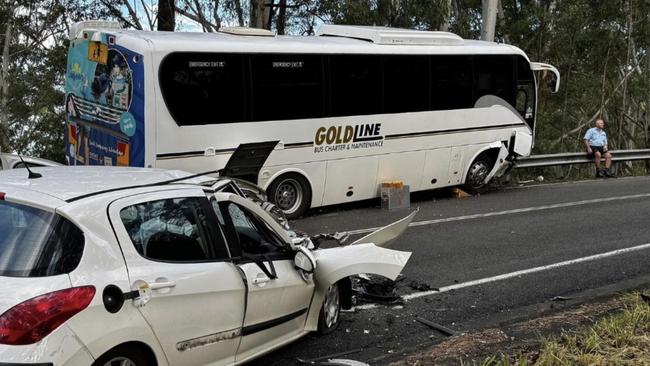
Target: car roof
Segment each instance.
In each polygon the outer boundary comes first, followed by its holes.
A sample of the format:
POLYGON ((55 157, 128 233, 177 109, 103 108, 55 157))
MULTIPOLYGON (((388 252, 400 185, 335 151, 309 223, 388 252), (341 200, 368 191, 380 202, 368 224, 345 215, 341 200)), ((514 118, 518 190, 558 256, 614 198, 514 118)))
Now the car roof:
MULTIPOLYGON (((29 190, 50 196, 63 201, 67 201, 76 198, 113 190, 126 189, 130 187, 140 187, 146 185, 153 185, 180 178, 194 176, 192 173, 176 170, 169 170, 138 168, 94 166, 63 166, 61 167, 43 167, 31 168, 32 170, 41 174, 42 178, 29 179, 26 169, 17 169, 0 171, 0 190, 15 188, 21 190, 29 190)), ((195 177, 179 183, 183 184, 199 184, 214 181, 216 178, 205 177, 195 177)))
MULTIPOLYGON (((25 163, 41 165, 42 166, 60 166, 63 165, 57 162, 45 159, 34 157, 26 156, 22 156, 25 163)), ((9 166, 5 167, 0 167, 0 169, 8 169, 12 167, 17 163, 20 162, 21 158, 18 154, 4 153, 0 153, 0 160, 4 160, 9 166)))

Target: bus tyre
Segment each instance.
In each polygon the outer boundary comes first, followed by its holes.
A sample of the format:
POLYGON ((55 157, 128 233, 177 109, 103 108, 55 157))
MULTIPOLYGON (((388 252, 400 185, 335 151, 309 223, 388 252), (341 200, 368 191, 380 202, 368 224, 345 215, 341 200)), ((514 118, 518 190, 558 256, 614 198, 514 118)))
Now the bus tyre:
POLYGON ((295 173, 289 173, 283 175, 278 178, 269 186, 268 193, 270 201, 283 211, 287 219, 295 219, 301 216, 309 208, 311 200, 311 192, 310 185, 302 175, 295 173))
POLYGON ((96 360, 91 366, 149 366, 154 366, 148 360, 145 354, 136 347, 130 344, 126 344, 117 347, 109 351, 96 360))
POLYGON ((486 177, 488 176, 493 167, 494 163, 493 159, 485 153, 478 156, 472 163, 469 168, 463 189, 470 194, 476 194, 484 191, 488 184, 484 182, 486 177))
POLYGON ((330 333, 336 329, 340 323, 341 301, 341 294, 339 284, 337 283, 332 285, 328 288, 320 311, 318 325, 318 332, 323 335, 330 333))

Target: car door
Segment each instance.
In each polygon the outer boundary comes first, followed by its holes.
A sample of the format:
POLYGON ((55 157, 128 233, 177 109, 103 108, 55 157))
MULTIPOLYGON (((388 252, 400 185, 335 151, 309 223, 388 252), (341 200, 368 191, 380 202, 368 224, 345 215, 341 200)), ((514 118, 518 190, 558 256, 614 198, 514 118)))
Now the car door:
POLYGON ((204 193, 198 189, 176 189, 132 196, 115 201, 109 206, 109 215, 122 249, 133 288, 139 291, 139 296, 133 301, 152 328, 160 343, 170 364, 175 365, 220 365, 232 363, 241 338, 241 329, 244 316, 246 289, 239 270, 230 260, 214 211, 204 193))
POLYGON ((288 243, 284 242, 281 235, 273 230, 270 217, 264 218, 268 214, 251 201, 232 194, 217 194, 219 218, 223 226, 233 258, 239 258, 236 262, 246 276, 248 291, 246 311, 242 332, 242 339, 235 361, 241 362, 272 347, 285 343, 304 334, 304 327, 314 288, 312 278, 304 278, 294 267, 294 254, 288 243))

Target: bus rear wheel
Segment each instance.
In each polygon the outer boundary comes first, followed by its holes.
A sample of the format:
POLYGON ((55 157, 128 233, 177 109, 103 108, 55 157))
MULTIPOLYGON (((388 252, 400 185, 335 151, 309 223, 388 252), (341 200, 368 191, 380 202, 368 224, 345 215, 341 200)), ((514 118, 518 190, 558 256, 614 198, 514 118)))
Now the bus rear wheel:
POLYGON ((288 219, 295 219, 299 217, 309 209, 311 198, 311 192, 310 185, 302 175, 295 173, 289 173, 283 175, 278 178, 269 186, 268 193, 270 201, 283 211, 285 215, 288 219))
POLYGON ((488 185, 485 181, 485 179, 489 174, 493 167, 494 163, 493 159, 487 154, 481 154, 473 161, 469 168, 463 189, 469 193, 474 194, 483 192, 488 185))

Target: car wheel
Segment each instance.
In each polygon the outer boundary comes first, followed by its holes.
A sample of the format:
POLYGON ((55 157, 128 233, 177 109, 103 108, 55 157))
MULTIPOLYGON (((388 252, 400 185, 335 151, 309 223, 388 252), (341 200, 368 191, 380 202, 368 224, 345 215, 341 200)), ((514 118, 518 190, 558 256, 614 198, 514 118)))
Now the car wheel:
POLYGON ((95 361, 91 366, 149 366, 146 355, 136 347, 129 345, 125 345, 123 346, 119 346, 106 353, 95 361))
POLYGON ((320 311, 318 327, 318 332, 322 334, 327 334, 335 330, 338 326, 340 322, 341 300, 341 292, 338 283, 330 286, 327 291, 320 311))
POLYGON ((294 173, 289 173, 278 178, 269 186, 268 193, 270 201, 283 211, 285 215, 288 219, 294 219, 299 217, 309 208, 311 200, 311 190, 309 184, 302 175, 294 173))
POLYGON ((494 164, 493 160, 486 154, 481 154, 473 161, 469 168, 463 189, 469 193, 473 194, 482 192, 489 185, 484 182, 486 177, 488 176, 494 164))

